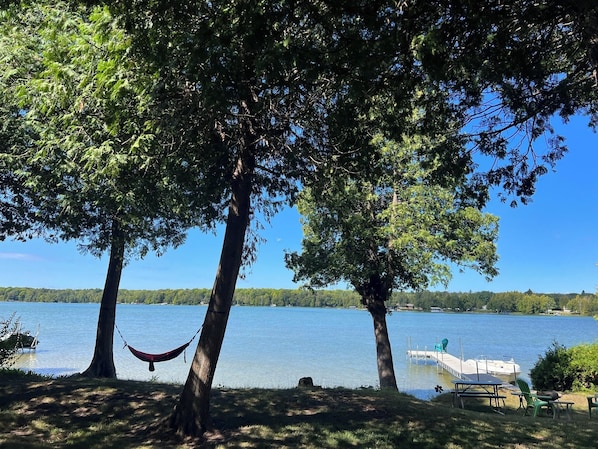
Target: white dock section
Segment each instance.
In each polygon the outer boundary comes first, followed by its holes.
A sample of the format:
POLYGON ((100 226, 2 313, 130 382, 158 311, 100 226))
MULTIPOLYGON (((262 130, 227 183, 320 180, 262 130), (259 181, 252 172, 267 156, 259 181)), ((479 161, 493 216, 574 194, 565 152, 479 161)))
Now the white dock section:
POLYGON ((410 359, 429 361, 432 361, 436 363, 446 371, 459 378, 464 378, 464 372, 475 372, 475 366, 469 367, 467 363, 459 358, 445 352, 422 350, 409 350, 407 353, 410 359))
POLYGON ((415 350, 408 350, 407 353, 408 357, 413 360, 421 360, 434 362, 444 370, 461 379, 478 380, 483 376, 487 381, 490 377, 494 380, 499 380, 495 377, 487 374, 480 370, 478 364, 473 360, 463 360, 455 356, 443 351, 415 350))

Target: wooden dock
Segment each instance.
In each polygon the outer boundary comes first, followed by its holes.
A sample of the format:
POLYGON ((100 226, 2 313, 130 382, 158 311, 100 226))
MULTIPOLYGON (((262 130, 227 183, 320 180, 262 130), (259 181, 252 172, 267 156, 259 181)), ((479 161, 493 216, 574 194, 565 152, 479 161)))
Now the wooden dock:
POLYGON ((407 355, 412 360, 428 361, 436 363, 440 367, 451 374, 460 379, 475 380, 480 380, 483 378, 486 380, 500 380, 500 379, 480 371, 474 360, 463 360, 455 356, 443 351, 415 350, 408 350, 407 355))

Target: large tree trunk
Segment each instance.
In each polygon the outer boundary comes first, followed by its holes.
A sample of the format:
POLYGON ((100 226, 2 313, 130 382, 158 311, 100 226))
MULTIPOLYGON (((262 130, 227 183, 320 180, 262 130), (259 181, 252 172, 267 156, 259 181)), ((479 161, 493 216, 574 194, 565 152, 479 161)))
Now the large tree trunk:
POLYGON ((95 377, 116 378, 116 372, 113 355, 113 342, 116 312, 116 305, 123 265, 125 242, 124 238, 118 224, 115 219, 112 225, 112 239, 111 243, 109 264, 102 296, 97 328, 96 343, 93 357, 90 366, 80 375, 91 377, 95 377))
POLYGON ((178 403, 170 419, 170 424, 180 435, 201 436, 211 428, 210 413, 210 398, 212 384, 220 352, 233 299, 236 282, 241 265, 246 231, 249 224, 252 174, 254 164, 252 159, 239 156, 234 176, 225 234, 219 265, 200 337, 188 376, 178 403))

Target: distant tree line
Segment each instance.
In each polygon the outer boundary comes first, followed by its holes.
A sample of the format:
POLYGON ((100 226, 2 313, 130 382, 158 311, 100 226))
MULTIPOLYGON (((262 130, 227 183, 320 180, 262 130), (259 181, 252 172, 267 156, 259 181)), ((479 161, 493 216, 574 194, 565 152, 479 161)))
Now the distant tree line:
MULTIPOLYGON (((431 307, 439 307, 447 311, 538 314, 550 311, 567 311, 584 315, 598 315, 598 295, 582 293, 563 294, 559 293, 541 294, 530 292, 509 292, 495 293, 487 291, 475 292, 442 292, 422 291, 420 292, 395 292, 389 304, 389 308, 406 308, 416 310, 429 311, 431 307)), ((359 295, 353 291, 336 290, 276 289, 260 288, 262 289, 237 289, 234 298, 234 305, 261 306, 331 307, 339 308, 362 307, 359 295)), ((43 302, 86 303, 101 302, 102 289, 48 289, 9 287, 0 287, 0 301, 43 302)), ((118 294, 119 303, 140 304, 160 304, 193 305, 208 304, 211 289, 185 289, 131 290, 121 289, 118 294)))
POLYGON ((598 296, 594 294, 588 294, 584 292, 564 294, 558 293, 535 293, 529 290, 523 293, 515 291, 495 293, 487 291, 462 293, 458 292, 431 292, 427 291, 415 292, 404 292, 393 294, 393 299, 399 306, 403 307, 408 304, 416 309, 428 310, 432 307, 440 307, 446 310, 459 311, 484 311, 496 313, 511 313, 536 314, 550 312, 567 311, 584 315, 595 315, 598 311, 598 296))

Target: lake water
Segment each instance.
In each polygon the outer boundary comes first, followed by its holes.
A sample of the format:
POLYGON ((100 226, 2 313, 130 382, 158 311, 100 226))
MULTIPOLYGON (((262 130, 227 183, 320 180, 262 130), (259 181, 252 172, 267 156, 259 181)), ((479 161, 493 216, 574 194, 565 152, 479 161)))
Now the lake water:
MULTIPOLYGON (((295 387, 300 377, 311 376, 315 384, 327 387, 339 386, 353 388, 378 385, 372 319, 366 311, 357 310, 271 307, 233 307, 213 385, 236 388, 252 387, 275 388, 295 387)), ((598 322, 590 317, 395 312, 387 317, 399 389, 424 399, 434 396, 434 386, 440 385, 450 389, 452 376, 437 372, 436 366, 411 363, 406 356, 407 349, 433 349, 434 344, 446 337, 449 341, 447 352, 467 359, 484 355, 491 359, 512 358, 521 365, 522 377, 529 378, 529 371, 554 341, 569 347, 577 344, 594 342, 598 337, 598 322)), ((0 319, 7 319, 14 311, 24 329, 36 332, 39 325, 39 344, 38 350, 22 354, 17 366, 43 374, 64 375, 80 372, 88 366, 93 355, 99 304, 77 304, 0 302, 0 319)), ((117 324, 128 344, 144 352, 159 353, 170 350, 188 341, 200 327, 206 311, 206 306, 134 305, 117 305, 117 324)), ((148 371, 148 364, 137 360, 124 346, 121 338, 116 332, 114 351, 115 364, 119 378, 184 383, 199 336, 193 342, 183 355, 174 360, 157 364, 154 373, 148 371)))

